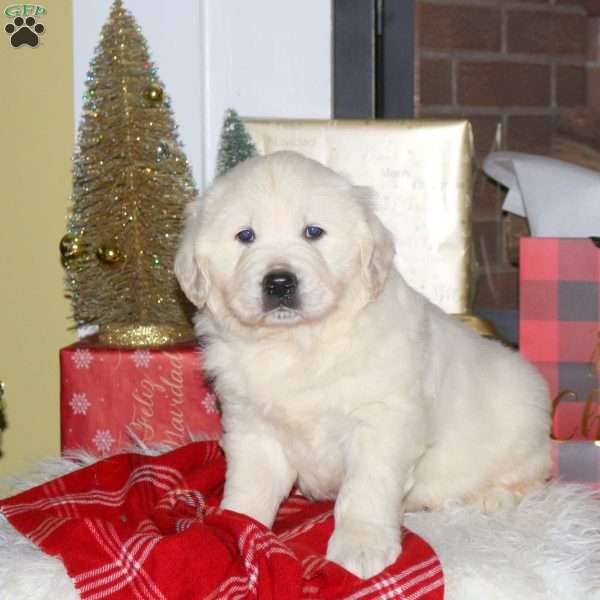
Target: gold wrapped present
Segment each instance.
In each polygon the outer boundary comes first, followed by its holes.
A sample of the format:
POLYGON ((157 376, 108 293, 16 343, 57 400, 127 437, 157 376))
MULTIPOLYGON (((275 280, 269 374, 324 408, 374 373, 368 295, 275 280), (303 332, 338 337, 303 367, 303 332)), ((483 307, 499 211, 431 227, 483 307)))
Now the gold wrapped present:
POLYGON ((450 314, 468 312, 469 288, 470 209, 472 165, 472 135, 469 123, 463 120, 269 120, 245 119, 245 124, 260 154, 284 150, 294 150, 319 161, 350 178, 355 184, 369 186, 377 192, 376 212, 395 237, 397 254, 396 263, 399 270, 410 284, 450 314))

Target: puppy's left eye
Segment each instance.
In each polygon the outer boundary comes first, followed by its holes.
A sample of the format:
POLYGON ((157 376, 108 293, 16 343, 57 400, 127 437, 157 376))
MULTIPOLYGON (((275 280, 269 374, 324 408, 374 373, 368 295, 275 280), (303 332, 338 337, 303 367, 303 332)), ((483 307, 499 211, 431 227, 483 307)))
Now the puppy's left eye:
POLYGON ((235 237, 240 241, 245 244, 251 244, 255 239, 255 234, 253 229, 249 228, 246 228, 241 230, 237 233, 235 237))
POLYGON ((314 240, 318 239, 324 235, 325 231, 321 228, 317 226, 310 225, 305 228, 304 233, 304 237, 308 240, 314 240))

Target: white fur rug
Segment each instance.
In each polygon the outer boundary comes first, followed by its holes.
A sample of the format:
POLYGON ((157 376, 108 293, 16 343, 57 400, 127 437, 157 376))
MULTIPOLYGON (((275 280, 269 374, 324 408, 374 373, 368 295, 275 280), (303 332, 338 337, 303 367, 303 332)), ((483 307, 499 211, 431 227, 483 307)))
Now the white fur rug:
MULTIPOLYGON (((578 485, 554 483, 527 496, 519 506, 486 516, 473 507, 455 504, 438 513, 415 513, 406 516, 406 526, 425 538, 438 553, 444 570, 447 600, 600 600, 600 498, 590 489, 578 485)), ((79 597, 60 560, 46 555, 12 528, 0 515, 0 598, 10 600, 75 600, 79 597)), ((94 461, 89 457, 78 457, 77 463, 65 460, 45 461, 31 477, 14 482, 15 489, 24 489, 94 461)))

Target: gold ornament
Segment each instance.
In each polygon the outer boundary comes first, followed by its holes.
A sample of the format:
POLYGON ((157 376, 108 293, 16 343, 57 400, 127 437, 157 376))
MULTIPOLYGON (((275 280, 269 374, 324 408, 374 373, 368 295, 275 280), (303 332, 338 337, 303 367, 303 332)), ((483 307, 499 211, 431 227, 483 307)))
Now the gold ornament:
POLYGON ((77 234, 67 233, 61 238, 59 246, 60 247, 60 251, 63 261, 76 258, 83 254, 83 245, 81 239, 77 234))
POLYGON ((163 159, 167 159, 170 157, 171 151, 169 146, 166 142, 162 141, 156 146, 156 161, 159 162, 163 159))
POLYGON ((151 83, 146 89, 144 93, 146 99, 152 102, 157 104, 161 102, 163 98, 163 90, 161 86, 155 83, 151 83))
POLYGON ((118 248, 114 248, 107 245, 101 245, 96 251, 96 256, 100 263, 108 267, 112 267, 122 262, 124 258, 122 252, 118 248))

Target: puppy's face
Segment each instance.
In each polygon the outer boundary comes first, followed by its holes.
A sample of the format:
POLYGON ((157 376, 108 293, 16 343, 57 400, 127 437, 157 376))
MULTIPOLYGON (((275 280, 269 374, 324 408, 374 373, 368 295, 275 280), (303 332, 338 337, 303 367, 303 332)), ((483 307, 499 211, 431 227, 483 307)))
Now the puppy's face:
POLYGON ((371 212, 364 189, 354 187, 346 180, 320 164, 289 151, 245 161, 216 182, 206 195, 201 205, 195 204, 188 209, 187 221, 175 268, 180 284, 190 299, 201 308, 206 302, 213 313, 230 316, 246 326, 290 326, 322 319, 336 309, 348 294, 366 293, 374 296, 383 284, 393 256, 393 247, 389 235, 371 212))

